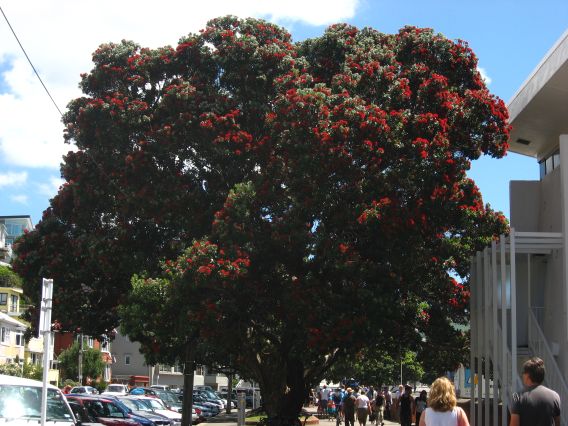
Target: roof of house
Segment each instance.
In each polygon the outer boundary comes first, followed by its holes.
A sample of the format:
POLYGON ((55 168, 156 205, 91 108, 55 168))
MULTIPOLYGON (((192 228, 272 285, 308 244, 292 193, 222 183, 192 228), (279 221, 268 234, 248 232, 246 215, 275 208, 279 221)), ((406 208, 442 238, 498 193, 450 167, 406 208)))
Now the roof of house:
POLYGON ((512 98, 508 105, 510 117, 510 121, 513 126, 510 142, 510 150, 524 155, 535 157, 539 160, 546 157, 553 152, 558 145, 560 134, 568 134, 568 81, 568 29, 549 51, 512 98))
POLYGON ((0 312, 0 323, 2 322, 7 323, 11 325, 21 329, 24 330, 28 327, 27 326, 21 322, 16 320, 8 315, 4 313, 0 312))

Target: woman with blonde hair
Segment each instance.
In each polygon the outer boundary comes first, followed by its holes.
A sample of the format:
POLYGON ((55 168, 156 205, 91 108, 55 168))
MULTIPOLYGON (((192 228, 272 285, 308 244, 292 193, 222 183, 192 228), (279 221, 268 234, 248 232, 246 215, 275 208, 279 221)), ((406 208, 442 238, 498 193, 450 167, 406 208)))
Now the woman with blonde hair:
POLYGON ((420 418, 419 426, 469 426, 469 422, 465 413, 462 408, 457 406, 457 401, 453 384, 445 377, 440 377, 433 382, 428 397, 428 408, 426 408, 420 418))

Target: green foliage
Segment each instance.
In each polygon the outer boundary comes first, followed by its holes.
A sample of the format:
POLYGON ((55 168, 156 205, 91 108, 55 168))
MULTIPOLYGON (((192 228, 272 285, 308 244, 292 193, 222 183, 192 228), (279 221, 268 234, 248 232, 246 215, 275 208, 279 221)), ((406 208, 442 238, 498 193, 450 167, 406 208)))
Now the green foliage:
POLYGON ((99 394, 103 393, 106 389, 109 383, 104 380, 101 380, 94 383, 93 386, 98 390, 99 394))
POLYGON ((22 288, 23 282, 19 275, 10 268, 6 266, 0 266, 0 287, 22 288))
POLYGON ((26 362, 23 365, 23 377, 35 380, 41 381, 43 378, 43 366, 26 362))
POLYGON ((0 374, 2 374, 12 376, 22 377, 22 368, 19 364, 13 363, 8 363, 6 364, 0 364, 0 374))
POLYGON ((378 386, 385 385, 389 386, 400 382, 401 364, 402 362, 402 371, 403 381, 406 383, 418 382, 422 380, 424 373, 424 369, 421 363, 417 359, 416 353, 412 351, 406 351, 400 356, 395 355, 400 352, 376 346, 367 346, 357 353, 353 353, 337 362, 326 375, 327 379, 334 382, 338 382, 347 377, 353 377, 361 383, 371 385, 378 386))
POLYGON ((175 48, 145 49, 130 41, 102 45, 93 55, 94 68, 81 79, 84 96, 71 101, 64 119, 67 140, 73 140, 78 149, 66 155, 61 171, 65 182, 35 229, 18 240, 14 268, 25 279, 24 291, 37 301, 39 277, 47 275, 64 284, 54 290, 54 317, 63 328, 97 335, 107 333, 119 323, 132 339, 140 341, 147 360, 173 363, 192 350, 214 364, 228 366, 260 383, 269 417, 295 418, 306 393, 335 363, 361 352, 368 345, 402 354, 411 351, 421 354, 439 336, 452 336, 451 325, 467 322, 468 283, 454 280, 454 273, 466 278, 470 256, 507 228, 505 217, 484 205, 480 192, 467 175, 471 161, 485 154, 500 158, 506 153, 509 129, 506 105, 488 91, 477 69, 477 58, 464 41, 455 42, 429 29, 406 27, 393 35, 343 24, 330 26, 322 36, 294 44, 288 31, 265 21, 228 16, 210 20, 203 32, 183 37, 175 48))
MULTIPOLYGON (((73 345, 61 352, 58 358, 62 373, 62 379, 65 380, 67 379, 78 380, 78 366, 80 345, 76 341, 73 345)), ((95 379, 102 375, 104 371, 105 365, 100 351, 92 348, 83 349, 83 377, 84 381, 88 377, 95 379)))

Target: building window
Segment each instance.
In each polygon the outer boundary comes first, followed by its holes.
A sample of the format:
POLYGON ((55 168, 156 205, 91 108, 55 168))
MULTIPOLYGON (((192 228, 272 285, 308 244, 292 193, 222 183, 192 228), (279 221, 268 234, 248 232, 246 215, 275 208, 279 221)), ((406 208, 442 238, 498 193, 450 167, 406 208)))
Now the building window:
POLYGON ((541 180, 545 176, 552 172, 552 171, 560 166, 560 162, 559 149, 549 156, 543 159, 539 162, 540 176, 541 180))
POLYGON ((42 359, 41 354, 32 352, 30 355, 31 363, 35 365, 39 365, 42 363, 42 359))
POLYGON ((7 305, 8 295, 7 293, 0 293, 0 305, 7 305))
POLYGON ((15 237, 22 235, 24 231, 24 229, 23 225, 19 224, 6 223, 6 225, 7 233, 12 236, 17 236, 15 237))
POLYGON ((125 365, 130 365, 131 363, 131 355, 129 354, 125 354, 124 357, 124 361, 125 365))
POLYGON ((88 337, 88 339, 87 344, 89 348, 93 348, 94 344, 94 339, 92 337, 88 337))
POLYGON ((18 346, 24 346, 24 341, 23 334, 21 333, 16 333, 15 336, 15 345, 18 346))
POLYGON ((18 310, 18 296, 16 295, 11 295, 10 298, 11 299, 10 312, 17 312, 18 310))
POLYGON ((9 343, 9 335, 10 337, 9 329, 5 327, 1 327, 0 330, 0 343, 9 343))
POLYGON ((198 375, 205 375, 205 370, 204 366, 198 365, 196 368, 195 374, 198 375))

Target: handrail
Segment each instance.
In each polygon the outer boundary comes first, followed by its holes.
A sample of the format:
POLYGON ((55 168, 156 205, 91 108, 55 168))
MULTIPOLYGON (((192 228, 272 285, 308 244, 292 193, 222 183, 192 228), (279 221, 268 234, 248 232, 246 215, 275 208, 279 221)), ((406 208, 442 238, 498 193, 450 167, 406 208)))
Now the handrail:
MULTIPOLYGON (((545 379, 545 384, 559 394, 562 406, 567 406, 568 400, 568 386, 548 344, 547 340, 538 322, 537 318, 533 309, 529 310, 529 347, 534 355, 541 357, 545 364, 547 372, 545 379)), ((561 416, 561 425, 568 426, 568 418, 565 416, 561 416)))

